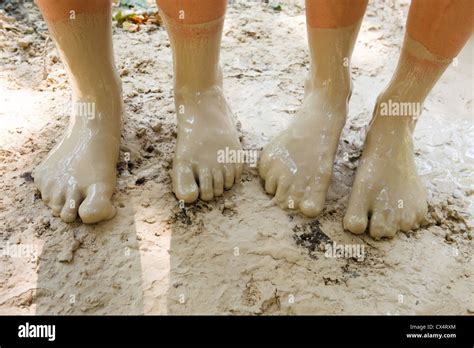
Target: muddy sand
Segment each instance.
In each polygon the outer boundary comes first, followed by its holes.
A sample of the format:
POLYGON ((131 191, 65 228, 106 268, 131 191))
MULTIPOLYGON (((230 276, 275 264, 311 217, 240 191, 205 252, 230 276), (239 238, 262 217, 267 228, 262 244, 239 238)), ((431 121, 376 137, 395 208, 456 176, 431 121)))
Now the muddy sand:
MULTIPOLYGON (((375 100, 392 76, 398 57, 409 2, 372 1, 369 5, 353 57, 352 75, 354 86, 347 123, 341 139, 331 187, 322 216, 313 220, 275 206, 265 192, 255 169, 247 166, 242 183, 212 203, 198 202, 181 209, 170 188, 170 169, 176 134, 172 85, 172 57, 166 31, 155 24, 143 25, 134 33, 114 25, 115 56, 124 86, 125 115, 115 203, 118 211, 115 219, 95 225, 67 224, 53 217, 33 185, 31 172, 59 139, 68 121, 70 90, 62 63, 36 7, 31 3, 7 8, 0 13, 0 244, 0 314, 465 314, 474 313, 474 266, 472 241, 474 136, 473 111, 473 43, 469 43, 440 80, 426 102, 415 135, 416 160, 420 174, 429 191, 429 225, 412 232, 397 234, 393 240, 375 241, 366 235, 356 236, 342 230, 342 219, 375 100), (363 246, 364 258, 326 257, 325 244, 363 246)), ((303 1, 286 1, 280 11, 259 2, 236 1, 229 7, 224 32, 221 57, 227 100, 240 122, 244 149, 257 151, 290 122, 302 100, 304 83, 309 66, 303 1)))

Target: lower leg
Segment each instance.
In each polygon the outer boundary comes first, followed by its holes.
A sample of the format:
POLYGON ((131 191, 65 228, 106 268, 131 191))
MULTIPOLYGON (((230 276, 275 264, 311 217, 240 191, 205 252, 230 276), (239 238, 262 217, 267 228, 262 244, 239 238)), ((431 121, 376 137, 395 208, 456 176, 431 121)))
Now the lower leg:
POLYGON ((174 85, 175 100, 178 122, 178 137, 172 170, 173 189, 178 199, 188 203, 196 200, 199 196, 204 200, 209 200, 216 196, 222 195, 224 188, 229 189, 234 183, 239 181, 242 170, 242 163, 222 163, 218 161, 218 152, 227 148, 233 151, 240 151, 241 149, 232 114, 225 100, 222 90, 222 75, 219 65, 220 46, 224 20, 226 0, 188 0, 184 1, 166 0, 158 0, 157 3, 162 11, 172 48, 174 61, 174 85))
POLYGON ((63 138, 36 170, 34 176, 36 185, 40 189, 43 199, 52 209, 54 215, 60 215, 65 222, 75 221, 78 213, 84 223, 93 223, 113 217, 116 212, 110 200, 114 190, 116 175, 115 169, 119 151, 122 105, 120 81, 115 69, 112 44, 111 19, 111 4, 109 0, 36 0, 38 5, 48 25, 50 33, 60 52, 61 58, 67 69, 69 80, 72 86, 73 104, 71 119, 63 138))
POLYGON ((276 137, 264 150, 260 163, 260 174, 265 181, 265 189, 270 194, 275 195, 275 199, 283 208, 298 209, 308 216, 315 217, 322 211, 332 172, 333 163, 341 131, 346 120, 348 99, 351 93, 350 60, 367 2, 366 0, 337 0, 331 1, 307 0, 306 5, 308 38, 311 58, 310 75, 306 82, 305 97, 301 108, 289 128, 276 137))
POLYGON ((412 135, 424 101, 453 58, 459 53, 472 31, 472 17, 474 13, 471 0, 443 0, 430 2, 421 0, 413 0, 410 9, 406 33, 397 68, 392 79, 387 87, 378 98, 363 154, 357 173, 344 223, 345 228, 355 233, 364 233, 368 223, 367 215, 371 213, 370 234, 377 238, 393 236, 399 229, 405 231, 417 228, 423 220, 427 209, 425 189, 417 175, 413 152, 412 135))
POLYGON ((94 1, 86 0, 87 1, 79 0, 57 0, 53 1, 49 0, 35 0, 36 4, 38 5, 45 20, 54 22, 56 21, 74 18, 76 14, 93 14, 102 13, 106 11, 110 12, 111 0, 98 0, 94 1))

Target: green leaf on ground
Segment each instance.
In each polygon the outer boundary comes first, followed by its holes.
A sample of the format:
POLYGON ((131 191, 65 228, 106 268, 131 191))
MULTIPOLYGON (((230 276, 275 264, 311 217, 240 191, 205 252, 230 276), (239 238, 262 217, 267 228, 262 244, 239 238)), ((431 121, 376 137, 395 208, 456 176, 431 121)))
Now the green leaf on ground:
POLYGON ((120 6, 136 7, 147 8, 149 7, 147 0, 120 0, 120 6))
POLYGON ((273 10, 277 11, 281 11, 282 9, 282 5, 279 3, 275 3, 270 5, 273 10))

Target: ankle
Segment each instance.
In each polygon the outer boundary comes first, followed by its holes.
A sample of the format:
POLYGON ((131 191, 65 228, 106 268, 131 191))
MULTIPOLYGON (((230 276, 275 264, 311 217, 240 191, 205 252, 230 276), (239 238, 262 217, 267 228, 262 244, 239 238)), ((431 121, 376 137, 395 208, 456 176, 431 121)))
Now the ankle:
POLYGON ((412 133, 421 114, 422 110, 422 101, 418 101, 415 99, 409 99, 401 93, 393 92, 388 89, 378 96, 376 103, 371 124, 375 124, 387 127, 393 131, 402 132, 408 131, 412 133))
POLYGON ((338 96, 342 100, 349 101, 352 93, 352 84, 349 73, 344 71, 338 73, 331 76, 317 76, 313 75, 308 78, 306 82, 306 88, 308 92, 317 91, 318 93, 322 93, 328 96, 338 96))
POLYGON ((175 94, 184 93, 192 93, 203 92, 218 87, 222 87, 223 83, 223 78, 220 66, 217 64, 214 69, 205 68, 196 66, 192 69, 188 67, 185 69, 175 69, 175 77, 174 84, 175 94))
POLYGON ((224 98, 222 87, 222 83, 217 82, 204 85, 187 84, 181 85, 176 85, 174 90, 174 94, 175 104, 179 105, 191 102, 199 102, 208 97, 224 98))
POLYGON ((401 138, 409 137, 411 140, 415 126, 413 120, 407 117, 402 117, 394 116, 390 117, 378 115, 374 115, 370 123, 369 128, 368 136, 372 134, 384 134, 385 137, 390 138, 398 138, 401 142, 401 138))
POLYGON ((340 115, 346 117, 347 115, 347 110, 349 101, 352 94, 352 84, 350 80, 322 79, 313 77, 308 79, 305 86, 305 95, 319 99, 319 103, 332 109, 336 108, 337 109, 343 108, 344 110, 340 115))
POLYGON ((72 89, 77 92, 78 95, 98 95, 106 93, 107 94, 122 94, 122 82, 115 68, 114 67, 92 75, 76 74, 70 73, 70 78, 72 89))
POLYGON ((123 106, 121 82, 114 79, 108 82, 102 81, 93 86, 76 85, 73 87, 72 106, 72 121, 75 126, 90 128, 96 128, 109 131, 119 137, 121 130, 121 122, 123 110, 123 106))

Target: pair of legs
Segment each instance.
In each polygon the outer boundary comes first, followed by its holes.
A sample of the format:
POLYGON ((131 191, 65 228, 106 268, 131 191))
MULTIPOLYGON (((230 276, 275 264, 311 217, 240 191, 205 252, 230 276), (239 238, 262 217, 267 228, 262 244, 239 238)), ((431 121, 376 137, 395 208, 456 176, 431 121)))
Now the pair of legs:
MULTIPOLYGON (((40 190, 44 201, 49 205, 55 215, 67 222, 73 222, 78 214, 84 223, 93 223, 112 218, 116 212, 111 200, 116 180, 116 164, 119 153, 122 107, 121 84, 115 68, 112 45, 110 0, 37 0, 36 2, 48 24, 49 30, 59 50, 67 69, 72 86, 74 106, 70 124, 64 137, 34 172, 35 183, 40 190)), ((218 163, 217 151, 226 148, 237 150, 241 148, 233 117, 222 93, 222 76, 219 66, 220 42, 226 5, 226 1, 200 0, 170 1, 157 1, 161 7, 173 48, 175 80, 175 98, 178 121, 178 141, 173 164, 173 190, 179 199, 189 203, 199 198, 207 200, 223 194, 224 189, 230 189, 236 181, 240 181, 243 165, 238 163, 218 163)))
MULTIPOLYGON (((75 104, 89 103, 95 106, 95 117, 87 117, 77 112, 73 114, 70 126, 64 138, 35 172, 35 180, 42 193, 43 198, 64 221, 73 221, 79 215, 86 224, 111 218, 114 213, 111 197, 115 183, 115 165, 119 150, 121 108, 120 83, 115 71, 111 41, 110 0, 36 0, 66 63, 72 83, 75 104)), ((397 230, 414 228, 421 220, 426 209, 424 190, 416 174, 412 151, 412 137, 415 121, 413 117, 380 117, 379 108, 386 101, 422 103, 440 76, 468 39, 472 29, 472 6, 469 0, 414 0, 411 6, 405 40, 397 69, 390 84, 379 97, 344 222, 346 228, 355 233, 362 233, 367 227, 368 213, 372 214, 370 233, 375 237, 392 236, 397 230)), ((267 192, 275 195, 281 206, 299 209, 308 216, 317 216, 322 210, 329 182, 340 133, 347 115, 347 104, 351 91, 349 62, 366 5, 367 0, 307 0, 308 35, 311 55, 311 72, 307 82, 304 103, 292 125, 264 149, 260 165, 260 172, 267 192)), ((157 0, 171 40, 174 60, 176 110, 178 118, 178 141, 173 166, 173 190, 179 199, 189 203, 200 197, 206 201, 220 194, 239 180, 243 165, 236 163, 218 163, 217 152, 226 148, 239 150, 240 146, 231 113, 222 94, 222 76, 219 66, 219 50, 226 4, 226 0, 157 0)))
MULTIPOLYGON (((378 97, 344 220, 344 227, 354 233, 361 234, 366 230, 371 215, 369 230, 373 238, 392 237, 399 230, 406 231, 417 228, 423 220, 427 210, 425 189, 418 177, 414 160, 412 135, 415 128, 417 113, 401 114, 395 108, 387 114, 387 107, 394 105, 399 109, 409 105, 413 111, 421 110, 421 105, 450 62, 460 51, 472 33, 473 23, 473 3, 468 0, 413 0, 409 12, 405 37, 397 68, 389 84, 378 97)), ((306 215, 312 217, 318 216, 322 211, 331 179, 333 163, 341 131, 346 121, 348 100, 351 94, 350 59, 368 0, 306 0, 306 7, 309 45, 311 54, 311 72, 307 81, 304 101, 292 124, 265 148, 260 163, 260 173, 265 182, 265 188, 281 206, 298 209, 306 215)))

